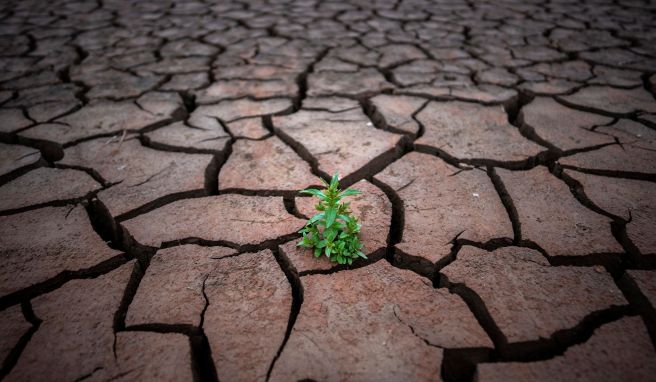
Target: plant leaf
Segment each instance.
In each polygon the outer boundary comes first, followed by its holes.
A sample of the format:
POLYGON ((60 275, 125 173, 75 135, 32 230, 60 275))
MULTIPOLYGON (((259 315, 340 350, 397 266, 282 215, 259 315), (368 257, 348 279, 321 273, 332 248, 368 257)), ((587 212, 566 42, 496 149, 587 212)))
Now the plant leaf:
POLYGON ((304 189, 306 190, 302 190, 298 193, 305 194, 315 196, 321 199, 321 200, 325 200, 326 199, 326 195, 321 191, 316 189, 304 189))
POLYGON ((330 180, 330 184, 322 178, 321 182, 327 187, 322 190, 308 188, 299 192, 303 194, 310 195, 320 199, 314 208, 319 212, 309 219, 304 228, 300 231, 302 238, 298 246, 313 249, 314 257, 320 257, 323 253, 332 263, 346 264, 350 265, 358 258, 367 258, 361 250, 363 246, 358 237, 360 226, 356 217, 352 215, 348 202, 343 202, 341 198, 362 194, 359 190, 351 189, 339 190, 339 174, 335 173, 330 180))
POLYGON ((337 214, 337 208, 333 206, 330 207, 329 206, 325 213, 326 223, 326 228, 330 228, 334 222, 337 214))
POLYGON ((348 223, 351 219, 352 218, 346 215, 341 214, 337 216, 337 218, 343 220, 343 221, 348 223))
POLYGON ((361 193, 361 191, 354 189, 350 189, 350 188, 343 191, 339 194, 340 199, 341 198, 349 196, 360 195, 361 193))
POLYGON ((324 232, 324 237, 329 241, 333 241, 335 237, 336 237, 338 232, 334 224, 331 228, 327 228, 324 232))
POLYGON ((317 221, 324 218, 325 214, 324 213, 321 213, 314 215, 311 219, 310 218, 306 224, 306 226, 314 224, 317 221))
POLYGON ((333 176, 331 180, 330 185, 332 187, 336 187, 338 184, 339 179, 339 175, 337 171, 333 176))

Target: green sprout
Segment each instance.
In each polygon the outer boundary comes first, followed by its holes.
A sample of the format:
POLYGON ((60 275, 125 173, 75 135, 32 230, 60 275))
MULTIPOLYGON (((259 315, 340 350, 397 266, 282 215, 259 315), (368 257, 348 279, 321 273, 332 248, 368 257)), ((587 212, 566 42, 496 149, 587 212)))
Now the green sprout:
POLYGON ((304 227, 300 232, 303 236, 297 246, 313 249, 315 257, 320 257, 323 252, 331 261, 341 264, 352 264, 353 260, 359 258, 367 258, 362 251, 363 246, 358 237, 361 227, 356 217, 353 216, 349 208, 349 203, 341 202, 342 198, 362 194, 357 190, 353 189, 339 190, 338 174, 335 173, 329 185, 324 179, 320 180, 327 188, 323 190, 311 189, 302 190, 300 193, 314 196, 319 198, 319 203, 314 206, 319 213, 310 218, 304 227))

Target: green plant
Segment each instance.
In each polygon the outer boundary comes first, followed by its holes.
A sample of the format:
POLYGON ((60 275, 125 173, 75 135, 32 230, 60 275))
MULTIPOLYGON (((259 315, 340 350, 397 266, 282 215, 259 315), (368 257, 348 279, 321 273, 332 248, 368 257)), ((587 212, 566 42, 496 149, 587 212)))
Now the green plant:
POLYGON ((331 261, 341 264, 352 264, 353 260, 359 258, 367 258, 362 251, 363 246, 358 237, 361 227, 356 218, 349 209, 349 203, 341 202, 342 198, 362 194, 357 190, 353 189, 339 190, 338 174, 336 172, 329 183, 322 179, 323 184, 328 188, 323 190, 311 189, 302 190, 301 193, 311 195, 319 198, 319 203, 314 206, 319 212, 307 221, 305 226, 300 232, 303 236, 298 246, 314 249, 314 257, 320 257, 323 252, 331 261))

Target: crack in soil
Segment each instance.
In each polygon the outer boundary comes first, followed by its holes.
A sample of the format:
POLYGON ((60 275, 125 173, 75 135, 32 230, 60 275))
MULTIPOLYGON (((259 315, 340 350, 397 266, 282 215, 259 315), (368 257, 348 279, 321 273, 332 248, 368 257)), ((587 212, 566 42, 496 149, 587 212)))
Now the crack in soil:
MULTIPOLYGON (((542 361, 562 355, 568 348, 586 342, 601 325, 639 314, 656 346, 656 310, 640 287, 628 276, 627 270, 656 270, 656 253, 643 253, 626 231, 632 221, 605 210, 589 198, 583 185, 563 171, 656 183, 656 172, 582 168, 557 162, 562 158, 599 150, 614 145, 624 146, 617 137, 612 142, 563 150, 541 136, 523 118, 522 109, 540 95, 571 109, 613 118, 608 124, 590 127, 590 131, 628 119, 656 130, 653 114, 644 110, 614 111, 567 100, 590 85, 645 92, 656 100, 653 66, 642 33, 628 35, 621 22, 595 25, 583 11, 576 17, 559 12, 559 6, 531 5, 533 11, 502 7, 504 21, 478 4, 466 1, 457 11, 443 10, 437 35, 431 25, 437 15, 428 6, 416 12, 401 0, 387 6, 308 5, 308 23, 317 24, 311 31, 293 20, 301 18, 295 6, 285 11, 291 16, 282 24, 280 11, 272 12, 269 3, 256 7, 246 3, 179 5, 136 4, 144 8, 112 9, 114 5, 99 1, 88 7, 72 4, 62 12, 48 12, 48 22, 33 17, 36 10, 13 11, 13 3, 5 7, 2 19, 12 25, 7 34, 19 42, 5 45, 2 60, 9 63, 0 81, 0 107, 15 109, 25 123, 0 132, 0 143, 36 148, 42 156, 37 162, 0 174, 0 187, 41 167, 82 170, 103 187, 72 199, 54 200, 0 211, 0 218, 46 207, 84 205, 94 231, 112 248, 124 252, 89 268, 67 271, 0 298, 0 311, 20 303, 24 317, 31 325, 10 352, 0 370, 0 380, 9 374, 42 321, 32 311, 31 301, 77 279, 93 279, 113 271, 131 260, 137 260, 113 320, 115 358, 117 332, 131 331, 184 334, 190 339, 192 377, 197 381, 218 381, 209 343, 203 329, 205 313, 211 303, 205 292, 207 277, 202 282, 204 303, 199 326, 151 323, 126 327, 125 316, 156 250, 188 244, 229 247, 238 251, 229 258, 270 248, 292 289, 292 304, 284 339, 267 368, 267 381, 287 343, 303 303, 302 276, 340 272, 365 267, 383 259, 395 267, 409 270, 462 298, 494 344, 494 349, 474 348, 445 349, 440 376, 446 381, 473 381, 478 363, 542 361), (239 139, 258 141, 276 136, 305 162, 313 175, 328 181, 330 175, 319 168, 327 153, 340 154, 332 147, 317 155, 273 124, 273 116, 290 116, 302 110, 335 113, 360 109, 374 128, 401 136, 398 142, 341 180, 344 188, 365 179, 383 191, 393 208, 385 246, 353 265, 298 272, 279 246, 300 236, 295 232, 252 244, 189 237, 168 241, 157 248, 140 245, 120 223, 181 200, 226 194, 281 197, 287 214, 307 220, 297 207, 298 190, 228 188, 219 190, 219 175, 239 139), (550 337, 523 343, 509 343, 489 313, 484 300, 464 284, 453 284, 439 271, 454 262, 464 244, 489 251, 513 245, 538 250, 552 266, 601 267, 609 273, 630 304, 588 313, 576 326, 553 333, 550 337), (488 175, 512 225, 513 238, 497 237, 481 243, 454 236, 449 255, 434 263, 396 248, 403 240, 406 206, 399 192, 415 183, 415 178, 396 189, 375 178, 377 174, 407 154, 415 151, 437 157, 463 171, 478 167, 488 175), (93 168, 60 164, 65 148, 103 137, 116 139, 127 132, 136 133, 141 145, 158 151, 213 155, 204 172, 203 188, 165 195, 114 217, 96 195, 114 185, 93 168), (579 256, 552 256, 537 243, 525 238, 516 205, 496 169, 527 171, 539 166, 547 167, 584 207, 611 220, 608 229, 622 249, 621 253, 597 252, 579 256), (519 160, 503 161, 480 157, 458 158, 441 148, 415 143, 427 130, 417 116, 431 103, 456 100, 483 106, 500 105, 522 137, 545 148, 537 154, 519 160), (261 101, 291 99, 292 107, 275 112, 217 120, 228 135, 225 149, 216 150, 169 145, 154 141, 145 134, 179 121, 189 128, 189 116, 200 106, 238 100, 261 101), (48 123, 71 129, 62 119, 84 110, 97 99, 129 103, 159 121, 131 130, 118 125, 114 131, 88 135, 61 143, 26 136, 34 127, 48 123), (321 94, 356 101, 358 106, 339 109, 304 106, 313 86, 331 88, 332 84, 312 83, 327 70, 359 80, 356 74, 368 70, 393 86, 381 89, 365 81, 349 91, 347 83, 321 94), (391 126, 371 98, 380 95, 413 95, 424 102, 409 115, 419 130, 414 134, 391 126), (137 99, 153 91, 179 96, 183 103, 163 117, 137 99), (131 84, 101 77, 105 74, 139 80, 156 79, 126 93, 94 97, 94 89, 114 83, 130 89, 131 84), (268 133, 259 138, 236 136, 227 124, 257 116, 268 133), (121 17, 134 11, 157 17, 143 21, 146 34, 128 38, 114 32, 131 30, 121 17), (42 117, 34 107, 59 102, 37 92, 44 87, 55 92, 64 83, 67 87, 55 96, 69 99, 67 106, 42 117), (189 16, 200 20, 194 31, 160 25, 162 19, 179 24, 189 16), (203 93, 218 83, 226 84, 217 100, 205 99, 203 93), (391 59, 386 57, 393 44, 414 48, 407 56, 400 47, 391 59), (195 74, 205 78, 182 89, 172 84, 180 79, 192 83, 195 74), (531 87, 549 81, 568 83, 557 89, 531 87), (499 68, 510 80, 495 76, 484 78, 482 72, 499 68), (585 66, 583 77, 570 74, 568 64, 585 66), (205 15, 220 14, 213 28, 205 28, 205 15), (296 86, 296 90, 265 90, 280 84, 296 86), (254 89, 229 89, 236 80, 254 89), (519 22, 532 26, 530 36, 519 26, 519 22), (590 30, 600 34, 599 42, 588 37, 590 30), (618 72, 604 77, 597 70, 618 72), (50 25, 55 36, 49 47, 50 25), (494 31, 494 44, 485 38, 494 31), (176 49, 175 42, 190 44, 176 49), (41 72, 52 75, 38 79, 41 72), (93 69, 94 81, 87 75, 93 69)), ((645 23, 631 6, 616 3, 608 7, 635 16, 634 25, 645 23)), ((166 176, 164 169, 144 181, 166 176)), ((233 221, 253 222, 251 217, 238 217, 233 221)), ((394 309, 394 315, 416 335, 413 327, 403 322, 394 309)), ((101 367, 78 379, 90 379, 101 367)), ((599 13, 601 22, 610 15, 599 13)), ((349 123, 336 117, 331 122, 349 123)))

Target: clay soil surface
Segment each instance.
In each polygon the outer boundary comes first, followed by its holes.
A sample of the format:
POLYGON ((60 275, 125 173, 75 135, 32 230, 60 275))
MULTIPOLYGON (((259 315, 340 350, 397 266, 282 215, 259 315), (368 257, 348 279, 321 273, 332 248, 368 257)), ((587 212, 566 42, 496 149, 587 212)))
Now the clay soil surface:
POLYGON ((241 1, 5 0, 0 5, 0 381, 656 381, 656 5, 651 1, 556 1, 372 0, 368 1, 270 0, 241 1), (349 202, 363 226, 361 236, 367 258, 346 268, 297 248, 298 232, 313 213, 316 201, 297 193, 339 172, 343 185, 364 191, 349 202))

